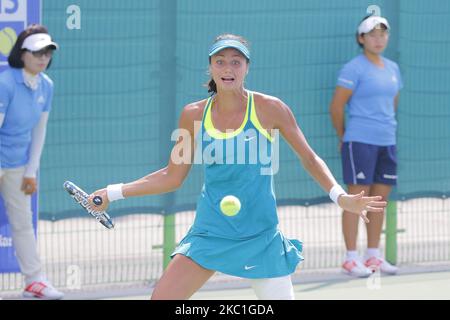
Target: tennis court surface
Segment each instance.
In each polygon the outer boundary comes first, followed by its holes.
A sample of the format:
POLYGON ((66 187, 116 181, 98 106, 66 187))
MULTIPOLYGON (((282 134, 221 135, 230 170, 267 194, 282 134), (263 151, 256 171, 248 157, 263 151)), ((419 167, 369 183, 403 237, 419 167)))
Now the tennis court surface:
MULTIPOLYGON (((402 300, 450 300, 450 271, 437 271, 413 273, 409 270, 401 271, 397 276, 387 276, 376 274, 366 279, 357 279, 341 274, 337 273, 332 277, 328 270, 326 275, 314 274, 305 275, 303 279, 301 275, 294 276, 294 291, 297 300, 402 300)), ((256 298, 249 284, 242 282, 241 288, 226 288, 226 284, 220 288, 208 287, 207 285, 193 296, 191 300, 255 300, 256 298)), ((150 298, 151 289, 146 293, 138 295, 107 297, 102 299, 137 300, 146 300, 150 298)))

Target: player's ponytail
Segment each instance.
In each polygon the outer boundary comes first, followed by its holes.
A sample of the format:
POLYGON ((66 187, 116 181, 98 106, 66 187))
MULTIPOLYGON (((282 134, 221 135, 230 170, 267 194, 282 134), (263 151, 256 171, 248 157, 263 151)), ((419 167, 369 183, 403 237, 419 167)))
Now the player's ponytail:
POLYGON ((212 79, 211 78, 208 84, 207 83, 208 93, 216 94, 217 92, 217 86, 214 80, 212 79))

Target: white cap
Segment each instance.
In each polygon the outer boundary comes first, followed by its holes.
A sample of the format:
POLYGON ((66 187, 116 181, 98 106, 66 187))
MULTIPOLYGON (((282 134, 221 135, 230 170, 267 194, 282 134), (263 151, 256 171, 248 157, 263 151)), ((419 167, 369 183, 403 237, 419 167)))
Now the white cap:
POLYGON ((387 28, 387 29, 391 29, 390 28, 388 21, 384 18, 379 16, 371 16, 365 20, 359 25, 358 30, 358 35, 368 33, 373 30, 376 26, 380 24, 384 24, 387 28))
POLYGON ((33 52, 38 51, 44 48, 49 46, 53 46, 55 50, 56 49, 60 48, 59 47, 57 43, 53 42, 49 34, 43 33, 36 33, 38 34, 33 34, 27 37, 24 41, 22 47, 22 49, 26 49, 33 52))

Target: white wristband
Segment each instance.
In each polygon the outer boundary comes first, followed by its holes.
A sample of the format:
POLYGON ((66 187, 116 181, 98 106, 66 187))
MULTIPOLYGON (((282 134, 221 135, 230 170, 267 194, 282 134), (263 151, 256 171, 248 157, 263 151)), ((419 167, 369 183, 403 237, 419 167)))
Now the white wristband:
POLYGON ((329 195, 331 199, 334 203, 338 205, 338 197, 341 195, 345 195, 347 194, 343 188, 339 185, 334 185, 331 189, 329 193, 329 195))
POLYGON ((123 183, 119 183, 121 184, 117 184, 109 185, 107 187, 107 195, 109 202, 112 202, 118 200, 124 199, 124 197, 122 193, 122 189, 123 183))

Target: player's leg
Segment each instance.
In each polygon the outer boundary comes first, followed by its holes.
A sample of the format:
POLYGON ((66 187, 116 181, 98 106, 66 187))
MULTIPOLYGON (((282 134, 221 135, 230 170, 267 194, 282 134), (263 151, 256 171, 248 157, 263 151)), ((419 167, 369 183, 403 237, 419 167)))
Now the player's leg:
POLYGON ((294 300, 295 298, 293 287, 290 274, 287 276, 273 278, 255 279, 251 279, 251 284, 253 288, 258 299, 263 300, 294 300))
MULTIPOLYGON (((374 183, 371 188, 370 193, 371 196, 379 195, 383 197, 383 200, 388 201, 392 187, 396 184, 397 176, 396 171, 397 167, 396 152, 396 146, 389 146, 387 147, 380 147, 374 179, 374 183)), ((367 216, 370 221, 370 223, 366 225, 368 238, 368 246, 365 257, 365 265, 369 267, 373 270, 380 269, 381 272, 390 274, 394 274, 398 271, 397 267, 393 266, 383 259, 379 250, 380 238, 384 220, 385 214, 373 213, 369 212, 367 216)))
POLYGON ((171 261, 153 290, 151 298, 153 300, 180 300, 189 299, 197 290, 201 288, 206 281, 215 273, 215 271, 206 269, 202 267, 189 258, 178 253, 171 261))
MULTIPOLYGON (((376 150, 373 146, 356 142, 345 142, 342 146, 342 157, 343 175, 344 181, 347 185, 347 192, 351 194, 356 194, 364 191, 366 195, 369 195, 371 185, 373 181, 373 175, 375 168, 375 163, 372 159, 376 158, 376 150)), ((349 212, 343 211, 342 220, 342 228, 346 249, 346 256, 343 265, 343 271, 351 275, 359 277, 365 277, 371 274, 370 270, 363 265, 357 251, 357 242, 358 228, 360 220, 359 216, 349 212)))

